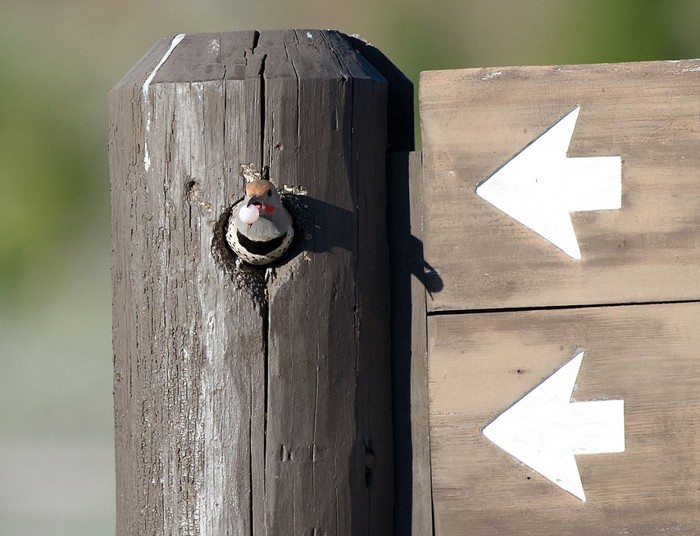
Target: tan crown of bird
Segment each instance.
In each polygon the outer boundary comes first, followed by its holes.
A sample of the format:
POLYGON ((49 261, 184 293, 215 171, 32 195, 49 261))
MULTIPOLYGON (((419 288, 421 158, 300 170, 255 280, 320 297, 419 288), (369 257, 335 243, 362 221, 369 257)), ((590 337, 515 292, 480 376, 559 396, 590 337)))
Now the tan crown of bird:
POLYGON ((227 227, 226 239, 233 252, 246 263, 259 266, 268 264, 280 258, 288 249, 294 236, 293 221, 291 215, 283 205, 277 189, 268 179, 256 179, 246 185, 246 197, 234 206, 227 227))

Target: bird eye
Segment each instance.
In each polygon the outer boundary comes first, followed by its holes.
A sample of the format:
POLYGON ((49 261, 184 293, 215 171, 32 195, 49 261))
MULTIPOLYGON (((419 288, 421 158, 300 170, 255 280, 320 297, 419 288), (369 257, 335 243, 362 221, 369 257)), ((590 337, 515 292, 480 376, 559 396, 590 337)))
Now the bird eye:
POLYGON ((267 194, 268 197, 271 197, 272 195, 272 190, 270 189, 268 189, 267 194))

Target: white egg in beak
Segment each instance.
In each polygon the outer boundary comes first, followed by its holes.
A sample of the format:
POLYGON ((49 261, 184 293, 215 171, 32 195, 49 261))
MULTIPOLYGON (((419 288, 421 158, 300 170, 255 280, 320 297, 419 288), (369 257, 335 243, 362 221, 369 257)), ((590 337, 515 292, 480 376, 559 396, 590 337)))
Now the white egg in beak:
POLYGON ((253 224, 258 220, 259 216, 259 209, 254 205, 249 205, 240 207, 239 212, 239 218, 243 223, 248 224, 253 224))

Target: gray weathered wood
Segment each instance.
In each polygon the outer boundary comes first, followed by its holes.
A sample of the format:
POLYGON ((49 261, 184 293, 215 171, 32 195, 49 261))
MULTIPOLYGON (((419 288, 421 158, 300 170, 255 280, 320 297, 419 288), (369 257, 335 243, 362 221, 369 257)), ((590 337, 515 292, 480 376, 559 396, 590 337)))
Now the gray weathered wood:
POLYGON ((700 299, 700 278, 696 275, 700 256, 700 207, 698 101, 700 93, 700 61, 673 62, 454 70, 422 73, 421 81, 421 114, 424 158, 426 260, 436 268, 445 286, 428 304, 431 311, 677 300, 700 299), (576 105, 580 105, 580 112, 568 152, 570 157, 619 155, 622 159, 622 209, 572 213, 572 219, 583 258, 578 262, 475 194, 475 187, 576 105))
POLYGON ((423 214, 427 288, 440 289, 427 296, 431 467, 436 535, 458 535, 627 534, 698 533, 698 446, 700 442, 697 350, 700 337, 696 320, 699 311, 700 211, 698 95, 700 91, 698 60, 628 64, 487 68, 423 73, 421 80, 421 117, 423 129, 423 214), (620 156, 622 161, 622 209, 580 212, 571 215, 583 259, 574 260, 531 230, 477 196, 474 188, 578 104, 580 112, 568 150, 568 157, 620 156), (482 429, 572 357, 578 346, 587 350, 573 393, 574 401, 624 399, 625 452, 576 457, 587 499, 583 503, 487 440, 482 429))
POLYGON ((431 432, 436 528, 437 535, 517 535, 668 534, 699 534, 700 482, 700 359, 699 303, 688 303, 430 316, 429 321, 431 432), (575 401, 621 399, 625 400, 625 452, 576 456, 587 500, 583 503, 494 445, 481 432, 482 428, 568 360, 579 346, 587 350, 573 395, 575 401))
POLYGON ((424 536, 432 534, 432 511, 430 469, 427 374, 427 356, 425 334, 426 309, 421 235, 422 223, 420 196, 421 154, 414 151, 413 84, 378 49, 363 41, 353 37, 352 43, 388 81, 388 137, 389 141, 387 213, 389 222, 391 265, 392 397, 394 435, 394 469, 395 479, 394 534, 424 536))
POLYGON ((385 216, 385 174, 387 82, 342 33, 307 30, 187 35, 142 90, 143 86, 170 46, 171 38, 159 41, 110 93, 110 162, 112 187, 115 396, 118 534, 324 534, 381 535, 392 534, 393 479, 389 342, 389 263, 385 216), (228 210, 244 191, 241 164, 267 165, 276 184, 301 187, 286 199, 297 221, 299 237, 286 257, 271 270, 237 267, 222 234, 228 210))
POLYGON ((392 346, 394 397, 393 402, 394 420, 396 489, 395 518, 396 535, 432 535, 432 516, 427 369, 426 314, 426 294, 423 272, 421 184, 421 153, 395 153, 389 161, 390 179, 389 211, 392 240, 392 346))

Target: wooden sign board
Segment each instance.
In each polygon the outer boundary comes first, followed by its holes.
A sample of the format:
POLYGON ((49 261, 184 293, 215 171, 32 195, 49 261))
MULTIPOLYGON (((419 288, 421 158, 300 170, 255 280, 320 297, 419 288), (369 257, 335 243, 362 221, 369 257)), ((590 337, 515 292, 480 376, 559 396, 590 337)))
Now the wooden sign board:
MULTIPOLYGON (((437 536, 492 535, 545 536, 615 534, 700 534, 700 304, 623 306, 464 315, 440 315, 429 317, 431 444, 434 509, 437 536), (586 500, 581 500, 495 445, 482 433, 482 429, 566 362, 579 347, 586 351, 572 397, 576 401, 624 400, 625 451, 575 456, 586 500)), ((542 452, 550 460, 556 453, 542 452)), ((557 442, 554 434, 546 442, 557 442)))
POLYGON ((625 64, 477 69, 423 73, 421 80, 423 242, 430 294, 427 301, 431 464, 436 535, 516 535, 700 533, 700 264, 700 61, 625 64))
MULTIPOLYGON (((524 67, 423 72, 420 89, 423 153, 425 258, 442 282, 443 290, 427 303, 430 311, 638 302, 700 299, 700 61, 546 67, 524 67), (576 260, 533 230, 477 195, 475 189, 574 109, 579 109, 570 140, 562 132, 560 141, 570 159, 581 165, 592 157, 618 157, 621 164, 621 209, 573 211, 570 217, 582 258, 576 260)), ((546 218, 588 192, 590 174, 569 193, 574 199, 560 201, 535 192, 533 200, 523 196, 522 204, 531 204, 546 218)), ((542 173, 553 165, 543 161, 542 173)))

